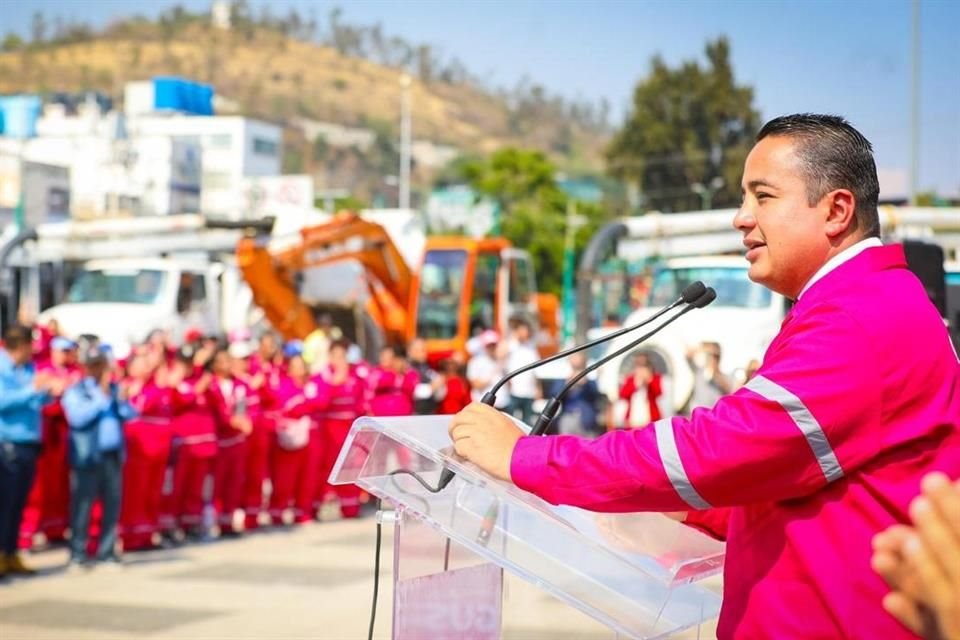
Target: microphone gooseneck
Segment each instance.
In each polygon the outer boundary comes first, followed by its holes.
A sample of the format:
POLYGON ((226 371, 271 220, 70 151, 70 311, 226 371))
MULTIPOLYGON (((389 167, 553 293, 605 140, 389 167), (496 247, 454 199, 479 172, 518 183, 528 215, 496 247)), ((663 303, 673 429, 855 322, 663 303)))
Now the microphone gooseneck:
POLYGON ((643 321, 623 328, 583 344, 575 346, 548 357, 541 359, 512 371, 502 378, 482 397, 481 402, 490 406, 494 406, 496 399, 496 395, 500 388, 517 375, 611 340, 647 325, 682 304, 691 304, 706 293, 707 288, 702 281, 695 281, 684 288, 679 297, 674 301, 643 321))
MULTIPOLYGON (((699 308, 708 304, 716 297, 714 290, 705 286, 702 281, 695 281, 683 289, 680 296, 676 300, 659 310, 652 316, 642 321, 583 344, 575 346, 512 371, 502 378, 482 397, 481 402, 490 406, 494 406, 497 391, 512 378, 525 372, 619 337, 649 324, 682 304, 688 305, 684 310, 674 316, 661 326, 626 347, 631 348, 643 341, 683 314, 694 308, 699 308), (711 295, 708 301, 702 302, 711 295)), ((550 401, 531 432, 531 435, 542 435, 559 409, 560 401, 572 385, 568 383, 557 397, 550 401)), ((442 471, 437 486, 437 491, 444 489, 457 474, 446 466, 442 471)), ((619 352, 607 357, 590 367, 571 381, 573 383, 605 362, 619 354, 619 352)))
POLYGON ((716 298, 716 291, 712 288, 706 288, 698 298, 690 302, 681 311, 669 318, 666 322, 623 347, 599 360, 586 368, 568 381, 557 395, 550 400, 540 415, 529 435, 543 435, 559 411, 564 397, 575 384, 601 366, 631 350, 685 314, 695 309, 703 308, 713 302, 716 298))

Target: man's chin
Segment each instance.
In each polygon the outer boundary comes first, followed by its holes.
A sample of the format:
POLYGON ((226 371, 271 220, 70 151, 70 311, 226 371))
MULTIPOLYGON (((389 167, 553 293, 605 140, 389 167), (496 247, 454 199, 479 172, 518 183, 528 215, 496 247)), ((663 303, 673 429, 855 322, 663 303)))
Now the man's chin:
POLYGON ((767 286, 767 272, 757 263, 751 263, 748 269, 748 276, 751 281, 762 285, 767 286))

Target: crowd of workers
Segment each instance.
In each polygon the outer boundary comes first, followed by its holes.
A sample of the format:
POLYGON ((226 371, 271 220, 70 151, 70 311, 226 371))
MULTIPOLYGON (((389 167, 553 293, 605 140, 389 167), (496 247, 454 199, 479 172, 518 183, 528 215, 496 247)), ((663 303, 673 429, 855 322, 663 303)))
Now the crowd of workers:
MULTIPOLYGON (((361 360, 359 350, 322 316, 319 329, 305 341, 282 342, 270 331, 255 340, 244 330, 221 338, 188 331, 181 345, 174 345, 165 331, 155 331, 122 360, 114 359, 108 344, 92 334, 73 339, 60 335, 56 323, 32 329, 13 326, 6 332, 0 362, 0 441, 4 445, 3 479, 0 497, 1 573, 31 573, 16 550, 23 548, 69 540, 72 564, 120 561, 116 549, 134 550, 214 536, 232 537, 265 525, 284 526, 317 520, 325 502, 337 500, 342 517, 357 517, 365 495, 354 485, 331 486, 327 480, 352 423, 357 417, 455 413, 484 394, 502 375, 538 359, 529 322, 515 318, 506 337, 492 330, 479 331, 463 353, 431 365, 423 340, 382 348, 375 366, 361 360)), ((661 376, 641 354, 621 387, 621 411, 612 413, 612 423, 622 427, 658 419, 665 401, 661 376)), ((570 391, 556 424, 559 432, 597 435, 602 431, 604 402, 594 380, 587 378, 570 391)), ((530 424, 535 401, 558 391, 564 380, 543 386, 532 372, 518 376, 497 395, 497 406, 530 424)), ((698 365, 698 376, 709 375, 703 390, 721 381, 720 393, 728 391, 726 375, 698 365)), ((578 355, 570 359, 571 376, 583 370, 586 360, 578 355)), ((704 347, 717 357, 719 347, 711 343, 704 347)))
POLYGON ((316 520, 325 501, 336 499, 343 517, 358 516, 363 495, 354 485, 330 486, 327 479, 353 420, 362 415, 409 415, 416 411, 454 413, 470 401, 467 384, 457 372, 456 363, 445 365, 446 376, 427 367, 422 341, 412 342, 409 359, 400 348, 384 347, 375 366, 356 360, 351 344, 332 333, 308 344, 279 341, 273 333, 263 333, 255 343, 243 331, 224 339, 189 332, 181 345, 172 345, 166 333, 157 331, 122 360, 113 359, 109 345, 90 335, 74 340, 57 334, 56 326, 31 329, 14 325, 5 332, 0 359, 0 513, 1 573, 30 574, 17 549, 32 546, 40 533, 48 544, 69 539, 72 565, 119 561, 118 548, 133 550, 213 535, 232 537, 264 525, 288 525, 316 520))

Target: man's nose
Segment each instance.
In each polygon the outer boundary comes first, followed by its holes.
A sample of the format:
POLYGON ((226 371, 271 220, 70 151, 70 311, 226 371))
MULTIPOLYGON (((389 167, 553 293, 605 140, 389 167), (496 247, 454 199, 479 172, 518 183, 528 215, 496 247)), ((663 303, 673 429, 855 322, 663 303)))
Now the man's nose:
POLYGON ((748 209, 746 205, 742 205, 737 211, 733 219, 732 224, 735 229, 742 231, 747 231, 753 228, 756 224, 756 220, 753 214, 748 209))

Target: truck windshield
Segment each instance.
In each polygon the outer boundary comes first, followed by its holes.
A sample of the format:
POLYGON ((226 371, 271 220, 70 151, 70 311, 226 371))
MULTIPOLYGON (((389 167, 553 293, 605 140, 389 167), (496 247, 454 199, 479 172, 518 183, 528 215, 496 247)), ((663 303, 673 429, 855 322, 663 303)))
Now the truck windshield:
POLYGON ((717 291, 717 299, 715 306, 750 308, 765 308, 771 304, 771 293, 768 289, 749 280, 747 268, 731 267, 690 267, 688 268, 666 268, 656 273, 650 295, 648 305, 654 307, 664 306, 674 301, 685 287, 691 283, 700 280, 717 291))
POLYGON ((417 336, 428 339, 453 339, 458 333, 458 313, 463 291, 464 275, 467 256, 466 252, 461 250, 434 250, 426 253, 420 276, 420 284, 417 313, 417 336))
POLYGON ((67 295, 67 303, 123 303, 150 304, 157 300, 162 290, 167 274, 159 270, 134 270, 94 270, 82 272, 71 286, 67 295))

